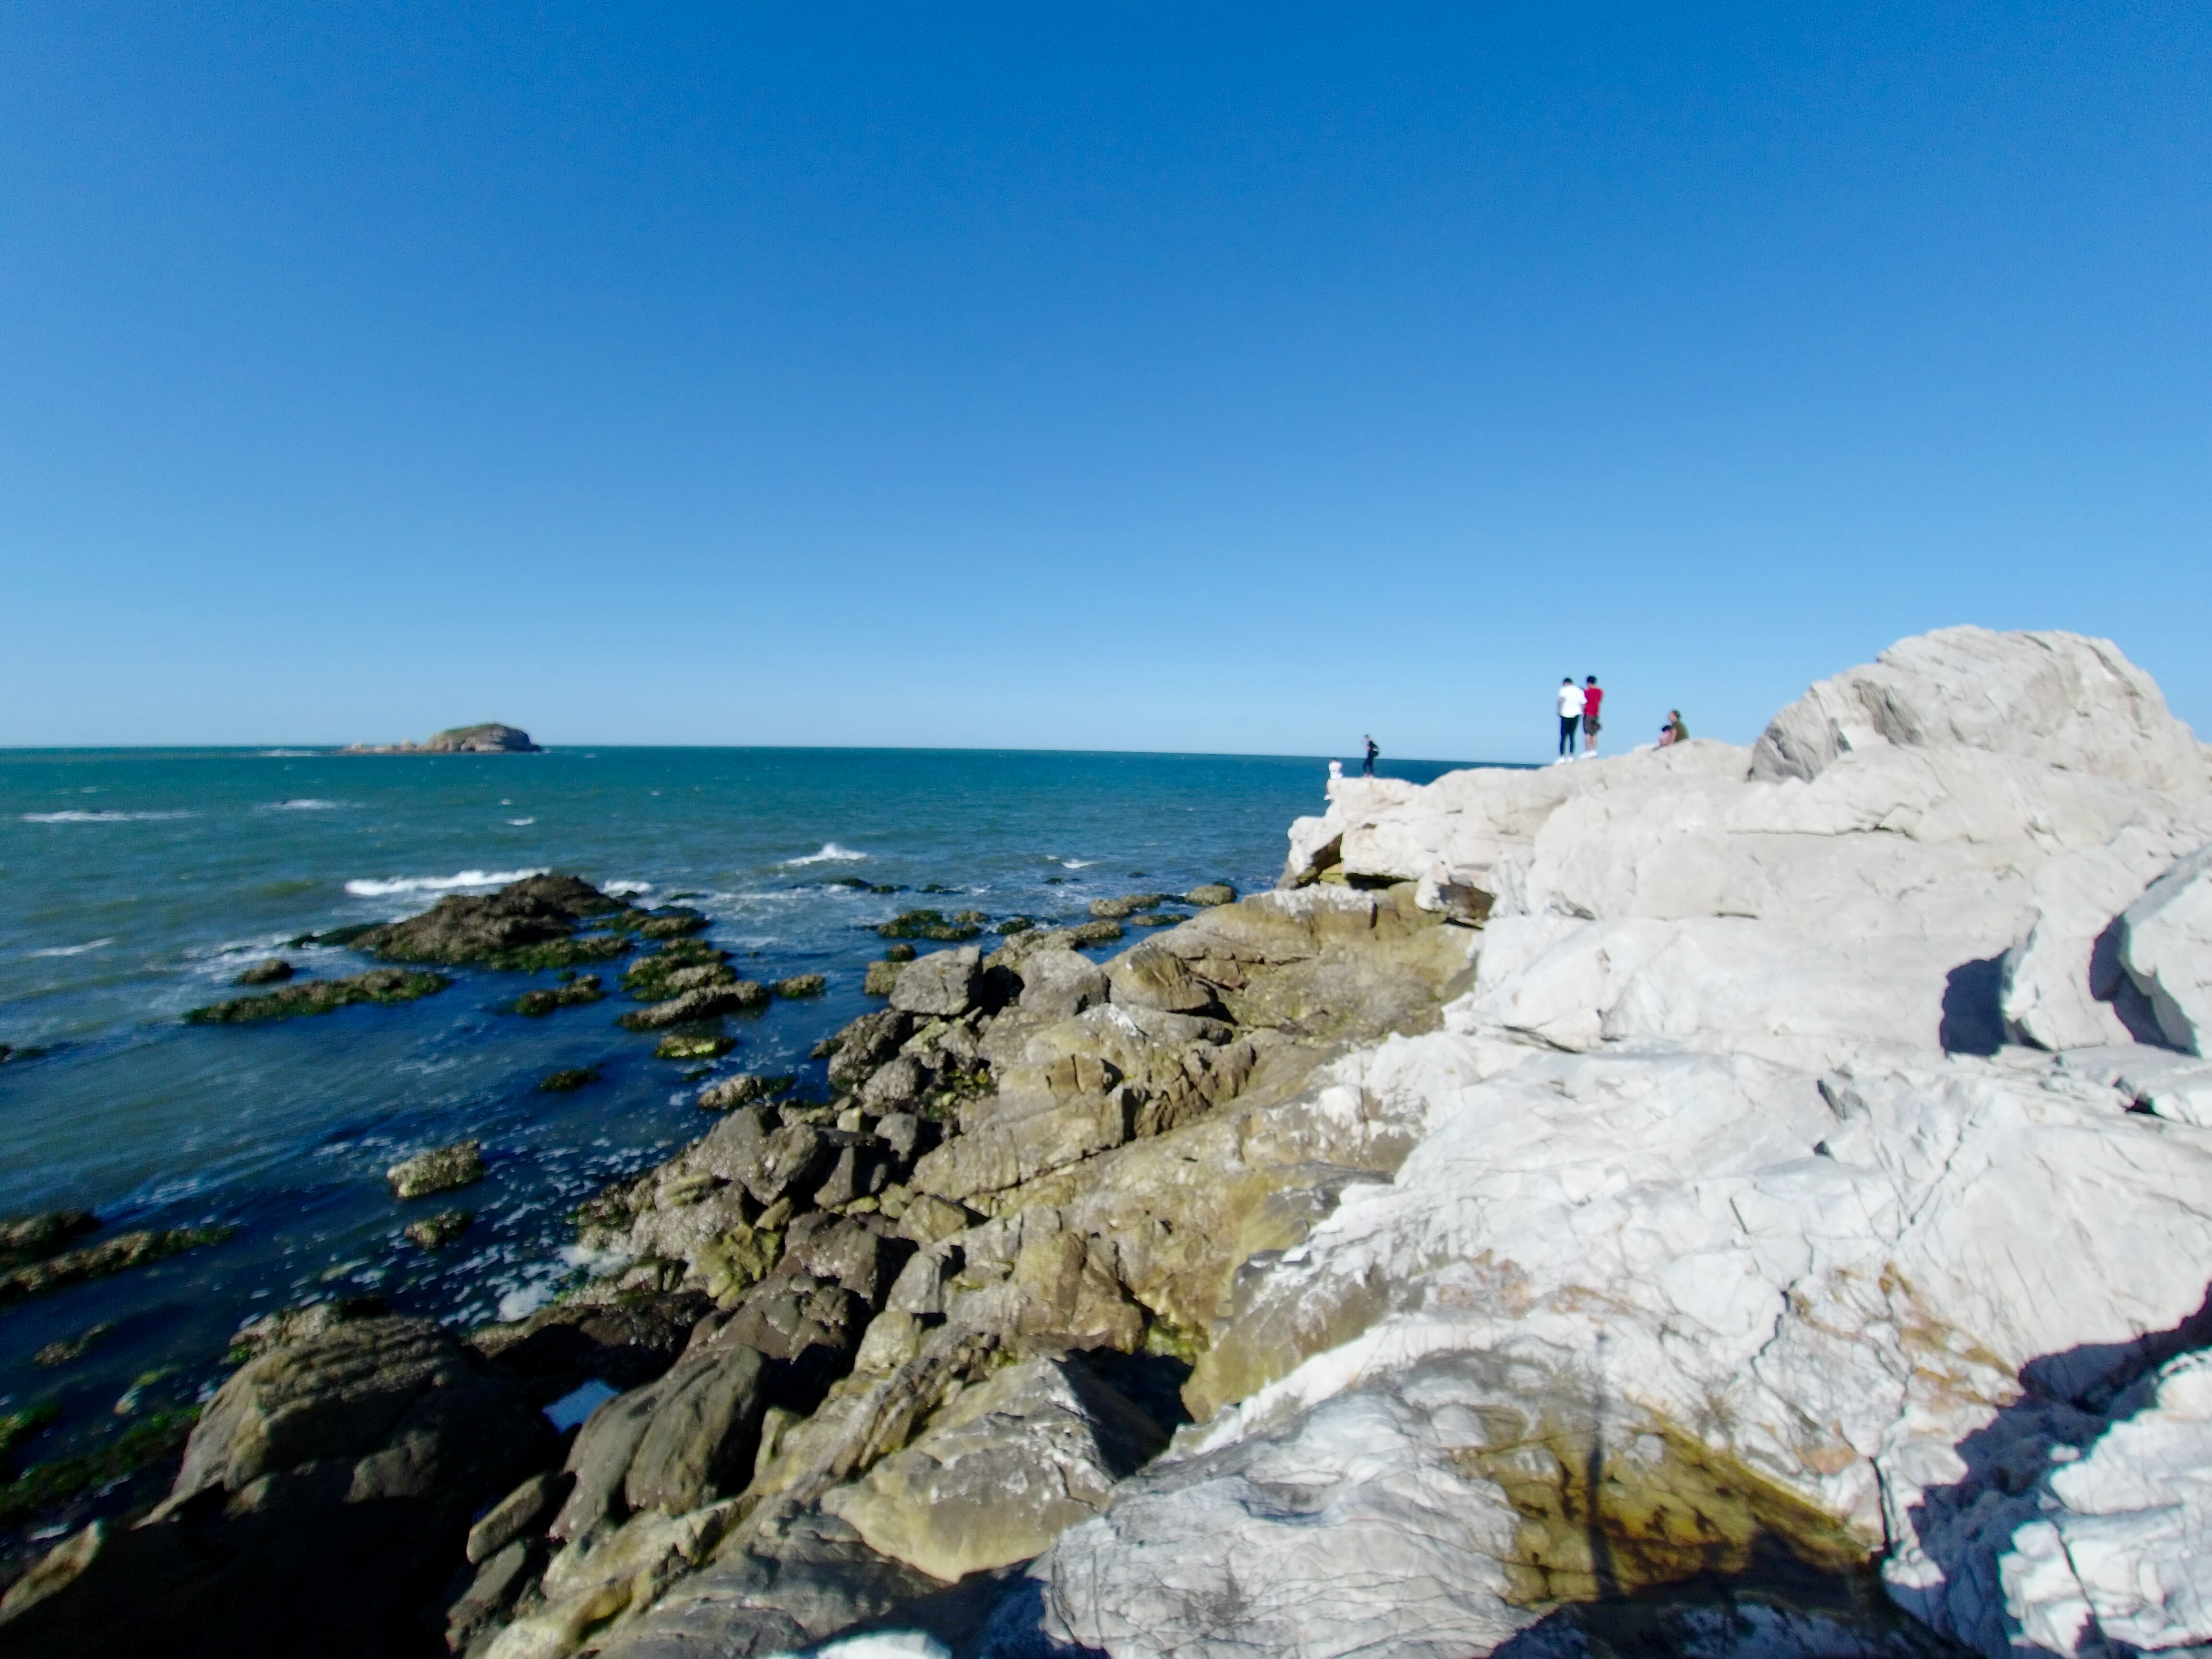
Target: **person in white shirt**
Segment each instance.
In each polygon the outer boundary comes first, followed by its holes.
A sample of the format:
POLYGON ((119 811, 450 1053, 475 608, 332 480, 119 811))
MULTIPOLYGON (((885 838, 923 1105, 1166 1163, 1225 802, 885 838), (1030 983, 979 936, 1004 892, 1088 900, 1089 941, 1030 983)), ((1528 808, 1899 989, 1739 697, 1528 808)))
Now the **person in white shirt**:
POLYGON ((1575 757, 1576 738, 1584 707, 1584 693, 1576 686, 1572 676, 1564 678, 1558 695, 1557 706, 1560 721, 1559 757, 1560 761, 1571 761, 1575 757))

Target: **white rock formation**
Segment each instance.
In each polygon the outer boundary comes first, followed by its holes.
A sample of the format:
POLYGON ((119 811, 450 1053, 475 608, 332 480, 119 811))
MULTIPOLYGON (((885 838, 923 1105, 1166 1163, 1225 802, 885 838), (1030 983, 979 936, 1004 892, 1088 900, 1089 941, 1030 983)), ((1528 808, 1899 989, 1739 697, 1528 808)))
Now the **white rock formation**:
POLYGON ((2172 1045, 2203 1056, 2212 1048, 2212 845, 2207 845, 2166 872, 2128 908, 2120 921, 2119 958, 2133 982, 2149 999, 2160 1030, 2172 1045))
POLYGON ((1483 890, 1495 899, 1474 984, 1434 1034, 1391 1041, 1338 1063, 1319 1099, 1418 1121, 1421 1138, 1392 1182, 1354 1184, 1302 1245, 1252 1267, 1186 1398, 1230 1401, 1040 1559, 991 1638, 1002 1656, 1084 1646, 1120 1656, 1488 1652, 1539 1619, 1544 1599, 1666 1579, 1684 1508, 1713 1550, 1770 1534, 1799 1552, 1875 1554, 1898 1605, 1990 1656, 2212 1644, 2212 1446, 2205 1239, 2212 1184, 2212 1071, 2171 1049, 2130 1044, 2117 983, 2124 966, 2173 1042, 2195 1044, 2206 1017, 2203 845, 2212 838, 2205 753, 2115 647, 2074 636, 1953 629, 1905 643, 1784 710, 1753 753, 1709 741, 1540 772, 1463 771, 1427 786, 1344 779, 1325 815, 1293 829, 1290 882, 1340 873, 1483 890))

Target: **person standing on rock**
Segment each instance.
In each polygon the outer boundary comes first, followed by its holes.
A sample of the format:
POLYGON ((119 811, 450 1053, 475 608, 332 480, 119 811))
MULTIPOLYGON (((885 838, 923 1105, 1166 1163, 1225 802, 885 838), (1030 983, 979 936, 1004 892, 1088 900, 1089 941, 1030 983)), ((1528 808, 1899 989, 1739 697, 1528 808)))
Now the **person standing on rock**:
POLYGON ((1375 763, 1379 755, 1379 750, 1370 734, 1364 738, 1364 755, 1362 770, 1362 776, 1371 777, 1375 775, 1375 763))
POLYGON ((1586 753, 1594 756, 1601 727, 1600 711, 1604 694, 1595 675, 1587 677, 1585 690, 1583 694, 1583 726, 1586 753))
POLYGON ((1575 739, 1584 707, 1583 695, 1570 676, 1563 678, 1558 696, 1557 704, 1560 724, 1559 758, 1555 764, 1575 759, 1575 739))

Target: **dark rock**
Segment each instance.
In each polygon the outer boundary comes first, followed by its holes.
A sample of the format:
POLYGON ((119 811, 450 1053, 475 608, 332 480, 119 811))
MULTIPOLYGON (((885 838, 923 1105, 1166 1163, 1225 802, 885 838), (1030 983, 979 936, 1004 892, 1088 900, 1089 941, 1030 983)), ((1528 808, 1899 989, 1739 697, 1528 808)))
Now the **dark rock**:
POLYGON ((59 1210, 0 1222, 0 1265, 14 1265, 52 1255, 100 1224, 93 1212, 79 1210, 59 1210))
POLYGON ((834 1145, 816 1127, 805 1123, 790 1123, 773 1131, 761 1144, 757 1155, 737 1176, 755 1201, 766 1207, 788 1194, 809 1192, 820 1180, 835 1155, 834 1145))
POLYGON ((540 1540, 518 1538, 492 1553, 480 1566, 463 1593, 447 1610, 447 1646, 453 1654, 465 1653, 477 1639, 493 1631, 522 1592, 544 1570, 545 1550, 540 1540))
POLYGON ((921 939, 955 943, 973 939, 981 933, 984 917, 979 912, 963 912, 950 919, 936 909, 918 909, 904 912, 892 921, 878 925, 874 930, 882 937, 893 939, 921 939))
POLYGON ((97 1245, 62 1252, 0 1272, 0 1306, 149 1263, 180 1252, 224 1241, 236 1231, 227 1224, 199 1228, 136 1231, 115 1236, 97 1245))
POLYGON ((775 996, 781 999, 793 1000, 819 996, 826 990, 826 976, 817 973, 790 976, 775 982, 769 988, 775 996))
POLYGON ((672 999, 623 1015, 617 1023, 631 1030, 654 1030, 708 1020, 726 1014, 763 1006, 769 999, 766 990, 755 982, 740 981, 736 983, 689 990, 672 999))
POLYGON ((703 1110, 726 1111, 757 1102, 766 1101, 789 1090, 796 1079, 789 1074, 772 1076, 744 1074, 715 1082, 702 1091, 696 1103, 703 1110))
POLYGON ((585 975, 565 985, 550 988, 532 988, 516 999, 510 1010, 515 1014, 540 1018, 563 1006, 582 1006, 603 1000, 605 994, 598 975, 585 975))
POLYGON ((563 1069, 549 1074, 536 1085, 538 1091, 550 1092, 572 1092, 599 1080, 600 1073, 596 1066, 563 1069))
MULTIPOLYGON (((488 896, 448 895, 420 916, 368 930, 356 939, 356 948, 392 960, 451 964, 479 963, 499 967, 575 965, 571 961, 539 961, 554 946, 582 948, 587 959, 602 960, 629 948, 623 939, 574 940, 570 937, 582 921, 628 910, 624 902, 568 874, 530 877, 488 896)), ((575 949, 562 948, 550 954, 565 957, 575 955, 575 949)))
POLYGON ((839 1284, 823 1282, 804 1273, 782 1267, 746 1293, 739 1306, 715 1335, 715 1343, 739 1343, 778 1361, 799 1361, 811 1350, 820 1350, 831 1364, 856 1348, 869 1313, 865 1304, 839 1284))
POLYGON ((236 976, 234 983, 243 986, 255 986, 283 982, 292 978, 295 970, 292 963, 281 958, 270 958, 249 967, 236 976))
POLYGON ((1161 904, 1173 900, 1176 896, 1164 893, 1140 893, 1090 901, 1088 913, 1093 919, 1109 920, 1127 918, 1139 912, 1152 910, 1161 904))
POLYGON ((454 1208, 410 1224, 404 1229, 404 1237, 420 1248, 434 1250, 453 1242, 464 1234, 472 1224, 476 1215, 472 1211, 454 1208))
POLYGON ((185 1016, 185 1023, 198 1024, 248 1024, 330 1013, 342 1007, 366 1003, 392 1004, 416 1000, 447 988, 453 981, 441 975, 383 968, 350 977, 289 986, 276 993, 234 1000, 191 1011, 185 1016))
POLYGON ((468 1139, 423 1152, 391 1167, 386 1174, 396 1197, 404 1200, 456 1188, 481 1181, 486 1173, 478 1140, 468 1139))
POLYGON ((386 1299, 379 1294, 348 1298, 335 1298, 278 1311, 248 1322, 234 1335, 228 1358, 232 1364, 242 1364, 270 1351, 318 1336, 342 1323, 381 1316, 387 1312, 386 1299))
POLYGON ((830 1059, 829 1075, 831 1085, 842 1089, 856 1089, 875 1069, 892 1056, 914 1030, 913 1017, 897 1009, 887 1009, 863 1015, 848 1024, 823 1046, 830 1059))
POLYGON ((91 1326, 75 1337, 56 1340, 43 1346, 32 1355, 33 1364, 51 1368, 71 1363, 81 1358, 114 1328, 112 1322, 105 1322, 91 1326))
POLYGON ((893 945, 886 950, 884 960, 896 963, 910 962, 915 958, 917 951, 914 945, 902 943, 893 945))
POLYGON ((633 1389, 664 1374, 683 1352, 698 1320, 713 1308, 708 1299, 693 1291, 651 1296, 628 1296, 616 1303, 572 1302, 556 1304, 514 1323, 481 1328, 470 1334, 470 1345, 518 1379, 533 1404, 544 1406, 595 1378, 619 1389, 633 1389))

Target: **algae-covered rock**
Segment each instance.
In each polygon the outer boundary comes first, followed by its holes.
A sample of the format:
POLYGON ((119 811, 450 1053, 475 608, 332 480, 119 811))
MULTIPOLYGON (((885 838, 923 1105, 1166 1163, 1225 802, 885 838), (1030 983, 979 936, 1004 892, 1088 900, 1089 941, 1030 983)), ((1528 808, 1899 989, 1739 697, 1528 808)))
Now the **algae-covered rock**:
POLYGON ((194 1010, 185 1015, 185 1023, 196 1024, 243 1024, 331 1013, 341 1007, 368 1003, 392 1004, 416 1000, 448 988, 453 981, 439 974, 383 968, 347 978, 292 985, 275 993, 239 999, 194 1010))
POLYGON ((818 972, 790 976, 773 982, 769 988, 779 999, 795 1000, 815 997, 823 994, 826 988, 826 977, 818 972))
POLYGON ((659 1059, 689 1061, 715 1059, 738 1047, 737 1040, 720 1032, 704 1031, 675 1031, 663 1036, 655 1047, 655 1056, 659 1059))
POLYGON ((900 975, 908 963, 889 958, 869 963, 865 973, 862 988, 865 995, 889 998, 892 995, 900 975))
POLYGON ((1237 902, 1238 894, 1235 886, 1226 883, 1208 883, 1194 887, 1183 896, 1183 902, 1200 909, 1237 902))
POLYGON ((599 1080, 599 1073, 597 1066, 560 1069, 547 1075, 536 1086, 541 1091, 560 1093, 574 1091, 599 1080))
POLYGON ((234 983, 242 986, 257 986, 284 982, 292 978, 295 970, 292 963, 282 958, 270 958, 248 967, 235 977, 234 983))
POLYGON ((687 990, 671 1000, 622 1015, 617 1023, 633 1030, 653 1030, 714 1019, 722 1015, 759 1008, 769 1000, 765 988, 752 981, 739 981, 733 983, 687 990))
MULTIPOLYGON (((545 874, 528 878, 488 896, 447 895, 423 914, 399 922, 373 927, 356 937, 355 947, 390 960, 448 964, 482 963, 496 966, 565 966, 568 963, 525 957, 526 951, 591 943, 570 939, 580 923, 626 911, 627 904, 574 876, 545 874)), ((616 955, 627 947, 622 940, 610 940, 604 948, 616 955)))
POLYGON ((1115 897, 1091 900, 1088 905, 1088 913, 1092 919, 1115 920, 1129 918, 1139 913, 1154 910, 1161 904, 1172 902, 1176 895, 1153 892, 1133 894, 1115 897))
POLYGON ((404 1200, 456 1188, 481 1181, 486 1173, 478 1139, 468 1139, 422 1152, 391 1167, 386 1174, 396 1197, 404 1200))
POLYGON ((512 1012, 529 1018, 542 1018, 562 1007, 588 1005, 604 1000, 605 994, 598 975, 583 975, 569 983, 552 988, 538 988, 522 994, 511 1006, 512 1012))
POLYGON ((702 1089, 696 1102, 701 1109, 724 1112, 768 1099, 789 1091, 796 1079, 790 1074, 773 1075, 744 1074, 720 1080, 702 1089))
POLYGON ((878 925, 874 930, 884 938, 896 939, 923 939, 947 942, 957 942, 973 939, 981 934, 985 917, 981 912, 963 911, 950 918, 933 908, 905 911, 893 920, 878 925))
POLYGON ((188 1250, 225 1241, 236 1231, 228 1224, 194 1228, 139 1231, 118 1235, 93 1246, 60 1251, 0 1271, 0 1306, 139 1267, 188 1250))
POLYGON ((404 1229, 404 1237, 423 1249, 436 1250, 455 1241, 467 1231, 475 1218, 475 1212, 453 1208, 411 1223, 404 1229))

